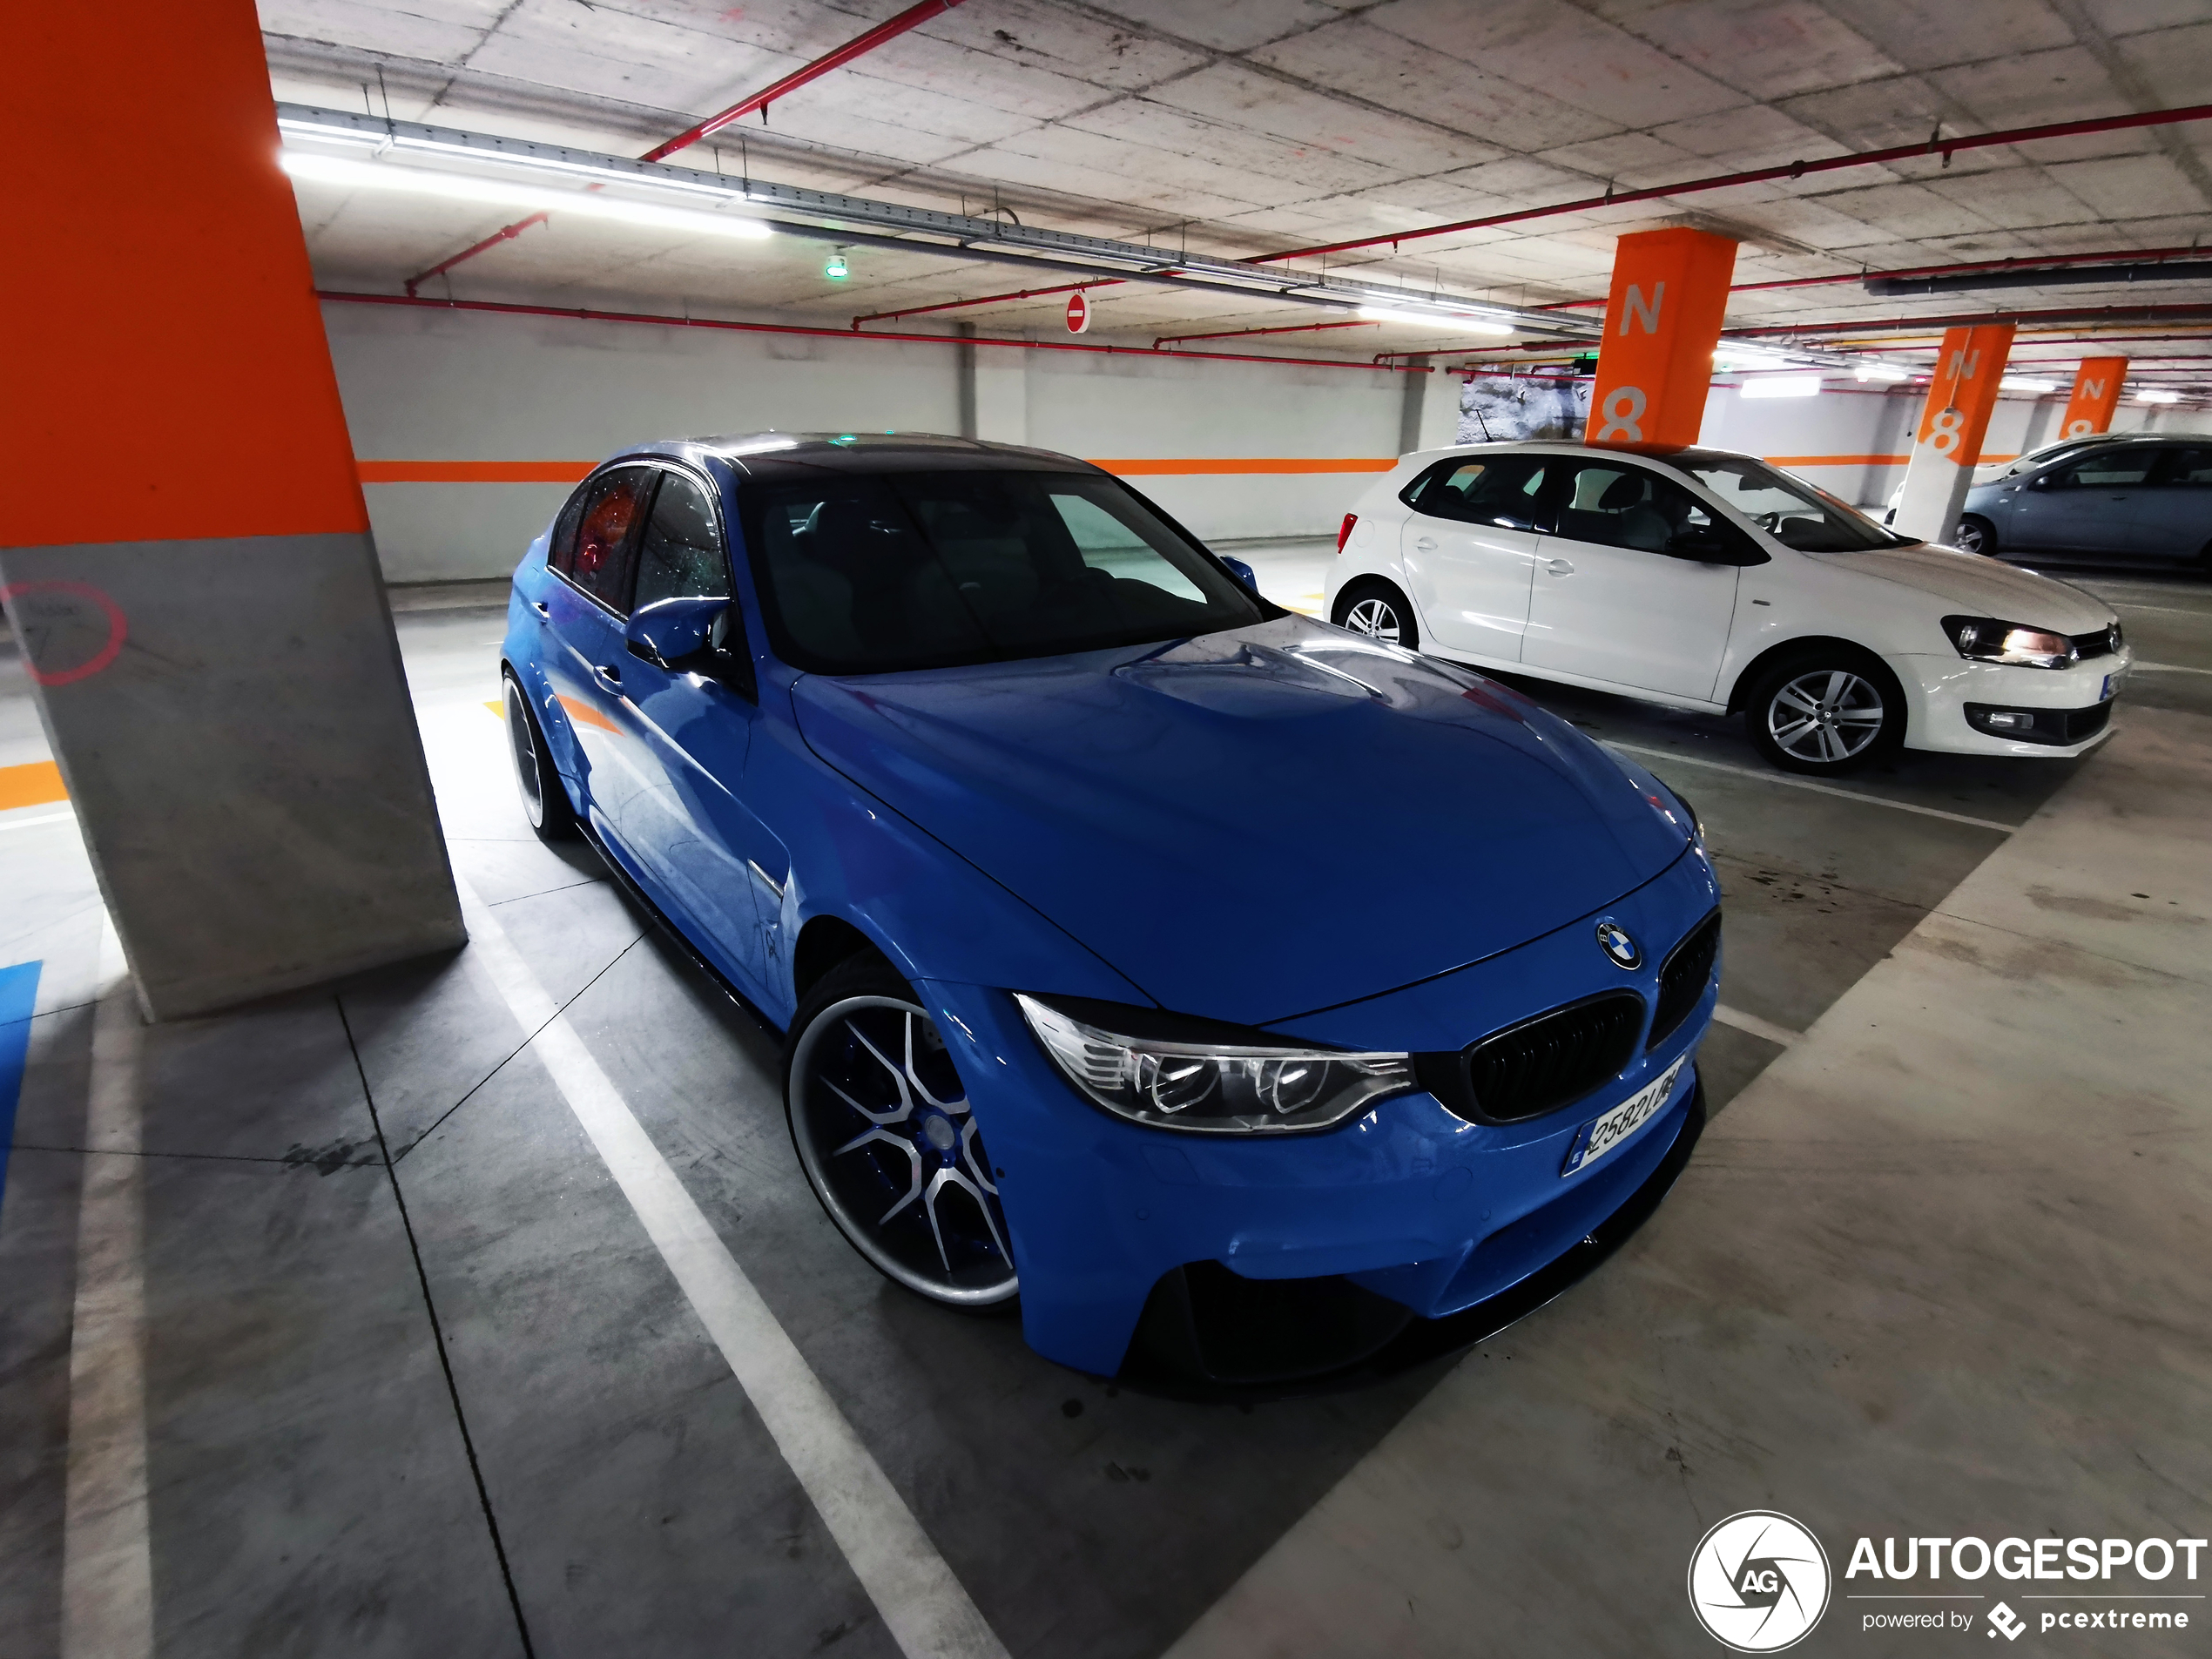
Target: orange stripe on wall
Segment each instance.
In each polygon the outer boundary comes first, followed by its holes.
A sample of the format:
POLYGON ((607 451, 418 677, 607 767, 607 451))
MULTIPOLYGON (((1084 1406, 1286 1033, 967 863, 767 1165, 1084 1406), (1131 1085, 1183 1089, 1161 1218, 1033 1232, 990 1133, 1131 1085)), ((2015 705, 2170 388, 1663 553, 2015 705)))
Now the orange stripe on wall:
POLYGON ((63 800, 69 799, 56 763, 45 761, 0 768, 0 812, 63 800))
POLYGON ((362 461, 356 463, 362 484, 436 482, 575 483, 590 473, 597 462, 557 461, 509 462, 362 461))

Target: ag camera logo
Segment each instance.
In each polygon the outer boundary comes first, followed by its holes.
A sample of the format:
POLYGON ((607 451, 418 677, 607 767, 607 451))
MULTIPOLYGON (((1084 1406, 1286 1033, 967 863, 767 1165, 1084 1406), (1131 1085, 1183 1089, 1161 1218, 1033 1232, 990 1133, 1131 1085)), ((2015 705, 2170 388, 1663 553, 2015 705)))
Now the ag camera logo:
POLYGON ((1693 1613, 1710 1635, 1730 1649, 1744 1653, 1772 1653, 1793 1646, 1813 1630, 1829 1602, 1832 1574, 1824 1548, 1810 1530, 1793 1519, 1776 1512, 1756 1510, 1734 1514, 1709 1529, 1693 1552, 1687 1582, 1693 1613))

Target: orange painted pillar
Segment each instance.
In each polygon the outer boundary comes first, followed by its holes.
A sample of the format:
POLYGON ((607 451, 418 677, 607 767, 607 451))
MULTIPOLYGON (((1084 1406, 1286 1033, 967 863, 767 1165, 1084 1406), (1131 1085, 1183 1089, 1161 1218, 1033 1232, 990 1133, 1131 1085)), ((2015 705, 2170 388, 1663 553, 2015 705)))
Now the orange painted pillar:
POLYGON ((1946 540, 1955 528, 1994 405, 2016 326, 2006 323, 1953 328, 1946 333, 1908 464, 1903 494, 1892 526, 1898 533, 1932 542, 1946 540))
POLYGON ((1627 234, 1618 243, 1588 424, 1587 441, 1599 444, 1691 445, 1699 438, 1737 244, 1727 238, 1692 229, 1678 228, 1627 234))
POLYGON ((462 942, 458 906, 368 528, 292 190, 276 164, 279 141, 253 0, 116 0, 114 6, 27 6, 10 30, 22 75, 0 113, 19 164, 10 180, 15 223, 36 228, 37 252, 0 266, 11 345, 0 441, 15 487, 0 536, 0 591, 143 1003, 156 1018, 190 1014, 462 942))
POLYGON ((2099 357, 2081 361, 2059 431, 2062 439, 2101 435, 2109 430, 2111 420, 2117 405, 2129 360, 2123 357, 2099 357))

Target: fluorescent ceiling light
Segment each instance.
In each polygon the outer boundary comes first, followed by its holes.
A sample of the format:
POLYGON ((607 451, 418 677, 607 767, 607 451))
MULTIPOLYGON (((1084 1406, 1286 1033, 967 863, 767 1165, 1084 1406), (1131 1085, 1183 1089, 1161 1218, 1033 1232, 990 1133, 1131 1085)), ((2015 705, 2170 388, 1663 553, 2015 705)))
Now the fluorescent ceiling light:
POLYGON ((1444 331, 1508 336, 1520 332, 1513 324, 1460 313, 1418 310, 1364 303, 1358 307, 1359 316, 1371 320, 1426 326, 1444 331))
POLYGON ((2181 394, 2173 391, 2148 388, 2139 390, 2136 395, 2139 401, 2152 404, 2167 404, 2178 403, 2181 400, 2181 394))
POLYGON ((403 134, 390 136, 371 130, 335 126, 280 118, 280 130, 314 141, 354 144, 379 151, 407 152, 458 159, 479 165, 502 167, 664 191, 718 200, 746 200, 742 186, 688 179, 664 172, 650 172, 476 145, 453 144, 403 134))
POLYGON ((2047 394, 2059 389, 2057 381, 2040 378, 2020 376, 2002 376, 2000 382, 2000 389, 2047 394))
POLYGON ((279 157, 283 170, 298 179, 353 189, 381 190, 477 204, 573 215, 671 232, 760 240, 775 233, 758 219, 636 202, 600 193, 551 189, 521 182, 289 152, 279 157))
POLYGON ((1875 362, 1859 362, 1853 366, 1854 377, 1859 381, 1904 382, 1911 378, 1907 371, 1889 365, 1875 362))
POLYGON ((1740 387, 1741 395, 1746 398, 1775 398, 1807 397, 1818 395, 1822 388, 1822 377, 1817 374, 1766 375, 1744 379, 1740 387))

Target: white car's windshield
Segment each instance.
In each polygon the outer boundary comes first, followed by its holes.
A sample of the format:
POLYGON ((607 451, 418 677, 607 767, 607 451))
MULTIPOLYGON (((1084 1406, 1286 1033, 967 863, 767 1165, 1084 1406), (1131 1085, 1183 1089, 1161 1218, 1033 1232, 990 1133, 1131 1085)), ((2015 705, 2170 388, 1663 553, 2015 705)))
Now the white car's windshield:
POLYGON ((1917 544, 1912 538, 1895 534, 1831 495, 1750 457, 1692 452, 1666 457, 1672 465, 1693 477, 1721 501, 1789 548, 1807 552, 1860 551, 1917 544))

